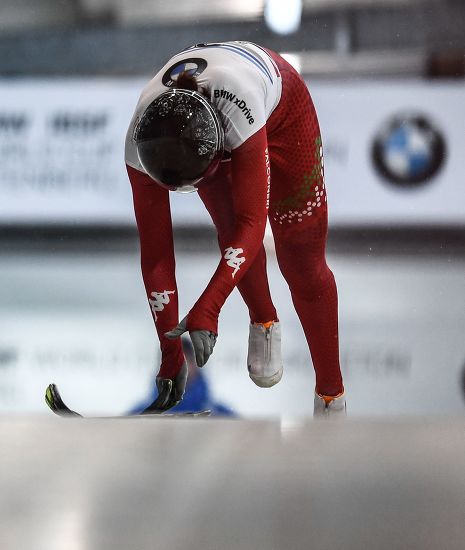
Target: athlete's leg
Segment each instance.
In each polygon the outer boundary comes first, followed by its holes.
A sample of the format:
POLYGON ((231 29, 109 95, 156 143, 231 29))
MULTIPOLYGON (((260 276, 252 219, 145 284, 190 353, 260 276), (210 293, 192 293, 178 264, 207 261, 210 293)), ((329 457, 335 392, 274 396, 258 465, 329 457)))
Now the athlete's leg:
POLYGON ((344 391, 339 362, 338 327, 338 304, 336 283, 333 274, 326 263, 325 248, 327 233, 327 211, 320 132, 316 115, 308 90, 296 72, 288 70, 283 73, 283 97, 287 103, 270 124, 269 144, 271 167, 271 189, 269 217, 274 237, 279 266, 290 288, 293 302, 303 327, 310 350, 316 375, 316 392, 333 397, 344 391), (280 125, 277 116, 282 118, 280 125))
MULTIPOLYGON (((231 173, 229 162, 222 162, 214 176, 214 180, 199 188, 199 195, 209 212, 218 233, 218 240, 221 250, 225 249, 226 243, 234 228, 234 220, 233 203, 231 191, 231 173)), ((271 298, 266 269, 266 253, 262 245, 254 261, 237 287, 249 310, 251 323, 265 323, 277 319, 276 311, 271 298)))

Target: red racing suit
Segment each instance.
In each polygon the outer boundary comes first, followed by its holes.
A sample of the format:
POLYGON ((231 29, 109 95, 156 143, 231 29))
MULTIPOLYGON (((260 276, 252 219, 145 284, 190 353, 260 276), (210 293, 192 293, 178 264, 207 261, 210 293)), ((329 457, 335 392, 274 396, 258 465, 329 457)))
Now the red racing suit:
POLYGON ((227 158, 210 180, 199 188, 199 195, 210 213, 218 231, 222 258, 209 283, 187 315, 187 330, 204 329, 218 333, 218 317, 225 300, 237 285, 249 308, 251 321, 267 321, 278 318, 269 294, 263 238, 268 214, 274 236, 279 266, 290 287, 294 305, 304 328, 318 378, 328 380, 324 390, 342 385, 339 366, 337 315, 337 293, 334 278, 325 261, 325 247, 327 231, 327 216, 321 141, 317 118, 307 87, 298 74, 281 57, 254 44, 243 42, 226 42, 195 46, 176 55, 159 71, 143 90, 127 133, 125 158, 133 193, 136 218, 140 237, 142 274, 162 350, 161 376, 174 377, 182 366, 183 358, 180 340, 168 340, 163 334, 178 325, 178 292, 175 276, 175 264, 169 194, 145 173, 138 159, 133 135, 140 116, 151 102, 175 82, 177 73, 188 70, 194 74, 201 90, 217 110, 224 129, 227 158))

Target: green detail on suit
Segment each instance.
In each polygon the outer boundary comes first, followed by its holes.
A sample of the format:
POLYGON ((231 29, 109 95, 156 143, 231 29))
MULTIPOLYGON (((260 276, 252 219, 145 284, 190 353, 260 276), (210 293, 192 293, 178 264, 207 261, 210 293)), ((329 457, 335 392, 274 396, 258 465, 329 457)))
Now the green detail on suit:
POLYGON ((315 202, 317 198, 315 189, 318 185, 320 191, 324 181, 323 175, 323 167, 322 144, 321 135, 314 140, 314 162, 311 172, 304 173, 302 182, 293 194, 279 201, 274 202, 271 206, 273 213, 283 214, 292 211, 300 211, 306 208, 308 202, 315 202))

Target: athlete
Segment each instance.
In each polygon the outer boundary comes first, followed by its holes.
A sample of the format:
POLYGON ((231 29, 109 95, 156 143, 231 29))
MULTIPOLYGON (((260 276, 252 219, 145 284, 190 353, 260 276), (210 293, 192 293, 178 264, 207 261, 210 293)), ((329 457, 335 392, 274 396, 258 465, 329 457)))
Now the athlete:
POLYGON ((161 411, 169 409, 182 399, 188 373, 179 336, 189 331, 199 367, 207 362, 216 342, 220 309, 236 285, 250 311, 248 362, 249 377, 260 387, 270 387, 279 382, 283 371, 281 356, 281 326, 269 291, 263 237, 268 216, 273 233, 279 267, 290 288, 293 302, 307 339, 316 375, 314 398, 314 416, 345 416, 345 395, 339 361, 337 288, 333 274, 326 263, 327 209, 321 137, 316 112, 306 85, 297 72, 280 55, 248 42, 225 42, 195 45, 172 57, 143 89, 127 132, 125 158, 132 189, 141 248, 141 264, 144 283, 160 343, 162 358, 157 378, 158 398, 154 409, 161 411), (179 322, 169 191, 197 191, 217 229, 221 260, 207 287, 186 316, 179 322))

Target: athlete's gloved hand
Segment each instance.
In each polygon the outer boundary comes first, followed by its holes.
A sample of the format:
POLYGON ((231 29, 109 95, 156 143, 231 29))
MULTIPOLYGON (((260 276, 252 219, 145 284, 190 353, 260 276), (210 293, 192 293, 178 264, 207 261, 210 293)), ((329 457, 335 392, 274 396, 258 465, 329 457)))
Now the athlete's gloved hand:
POLYGON ((173 380, 156 376, 156 383, 158 391, 158 396, 155 401, 139 414, 159 414, 171 408, 180 403, 183 397, 188 376, 188 368, 186 363, 184 362, 179 372, 173 380))
MULTIPOLYGON (((205 365, 213 351, 217 338, 217 334, 208 330, 195 330, 188 332, 195 352, 196 362, 199 368, 205 365)), ((166 333, 165 336, 170 339, 174 339, 180 337, 183 333, 187 332, 187 317, 185 317, 174 329, 166 333)))

